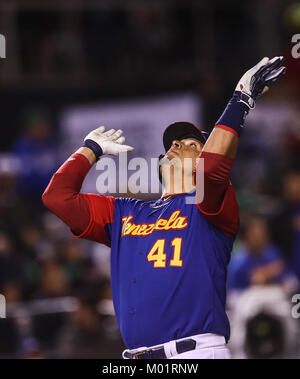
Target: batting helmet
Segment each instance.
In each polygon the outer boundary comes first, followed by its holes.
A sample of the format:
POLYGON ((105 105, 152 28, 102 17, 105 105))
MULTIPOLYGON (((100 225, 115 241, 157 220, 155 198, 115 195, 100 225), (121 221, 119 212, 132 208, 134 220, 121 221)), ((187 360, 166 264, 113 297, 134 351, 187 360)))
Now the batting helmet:
POLYGON ((208 137, 208 133, 201 130, 195 125, 193 123, 180 121, 173 123, 167 127, 163 135, 163 143, 166 151, 168 151, 172 144, 173 140, 178 139, 176 140, 181 140, 185 138, 194 138, 199 141, 203 144, 205 143, 208 137))

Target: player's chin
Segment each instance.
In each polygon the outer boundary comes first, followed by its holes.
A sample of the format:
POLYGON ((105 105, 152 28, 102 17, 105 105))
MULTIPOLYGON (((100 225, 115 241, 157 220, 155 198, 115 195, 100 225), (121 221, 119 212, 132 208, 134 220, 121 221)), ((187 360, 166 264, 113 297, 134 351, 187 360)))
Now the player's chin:
POLYGON ((175 159, 173 158, 178 158, 179 156, 179 154, 175 152, 169 151, 165 154, 165 157, 169 159, 170 160, 175 159))

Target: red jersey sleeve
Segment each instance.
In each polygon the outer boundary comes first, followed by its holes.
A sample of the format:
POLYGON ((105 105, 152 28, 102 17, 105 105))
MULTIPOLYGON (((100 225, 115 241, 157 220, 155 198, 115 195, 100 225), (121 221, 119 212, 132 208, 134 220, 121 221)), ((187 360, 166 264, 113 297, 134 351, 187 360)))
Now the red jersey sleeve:
POLYGON ((104 244, 110 248, 111 232, 111 227, 113 222, 114 208, 115 197, 93 194, 82 194, 87 201, 89 208, 90 220, 88 225, 84 231, 79 235, 72 233, 73 236, 77 238, 81 238, 97 242, 104 244))
POLYGON ((199 162, 196 168, 197 175, 196 180, 196 192, 201 193, 201 183, 204 182, 204 196, 202 202, 197 204, 198 210, 214 225, 223 231, 227 235, 232 235, 237 233, 239 225, 239 207, 236 199, 235 192, 230 182, 230 174, 233 162, 234 160, 219 154, 206 152, 201 152, 199 156, 203 162, 199 162), (199 185, 198 184, 198 180, 200 180, 199 185))
POLYGON ((223 201, 218 211, 213 213, 208 213, 201 209, 201 204, 197 204, 198 209, 206 218, 209 221, 215 226, 220 229, 228 236, 234 235, 238 232, 239 226, 239 206, 235 194, 235 192, 233 187, 230 183, 224 195, 223 201))

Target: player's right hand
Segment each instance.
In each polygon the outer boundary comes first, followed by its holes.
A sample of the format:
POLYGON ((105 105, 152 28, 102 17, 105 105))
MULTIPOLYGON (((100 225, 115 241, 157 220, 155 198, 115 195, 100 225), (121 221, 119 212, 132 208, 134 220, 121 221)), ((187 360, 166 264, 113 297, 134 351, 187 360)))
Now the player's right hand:
POLYGON ((245 73, 238 83, 235 90, 240 92, 240 101, 246 104, 250 108, 254 108, 255 104, 255 100, 262 94, 268 90, 268 86, 273 82, 274 82, 281 76, 285 73, 286 67, 282 66, 283 56, 277 56, 269 60, 269 57, 264 57, 261 61, 245 73))
POLYGON ((125 138, 126 137, 122 136, 123 131, 119 129, 120 130, 111 129, 105 132, 105 126, 100 126, 100 127, 90 132, 84 139, 84 146, 89 148, 95 153, 97 160, 103 154, 108 154, 117 155, 122 152, 132 151, 134 148, 128 145, 124 145, 125 138))

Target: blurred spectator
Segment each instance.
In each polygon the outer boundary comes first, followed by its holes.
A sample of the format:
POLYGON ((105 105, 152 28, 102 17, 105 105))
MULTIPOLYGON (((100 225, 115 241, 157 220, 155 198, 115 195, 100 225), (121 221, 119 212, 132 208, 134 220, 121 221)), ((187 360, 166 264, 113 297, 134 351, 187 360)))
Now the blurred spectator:
POLYGON ((22 250, 26 253, 28 257, 38 258, 39 257, 49 256, 49 252, 47 255, 45 251, 47 250, 45 245, 49 245, 43 237, 41 227, 38 223, 28 221, 20 227, 19 232, 19 237, 21 241, 22 245, 22 250))
POLYGON ((13 144, 12 151, 19 160, 21 164, 20 171, 18 178, 19 185, 18 189, 22 196, 27 197, 36 202, 39 197, 48 183, 54 171, 58 168, 57 155, 57 147, 52 138, 52 126, 48 115, 45 110, 37 108, 27 110, 24 120, 25 125, 23 135, 18 138, 13 144))
POLYGON ((61 267, 56 260, 48 260, 43 263, 41 269, 41 276, 40 285, 38 286, 39 290, 38 297, 48 298, 49 297, 58 297, 66 295, 69 293, 70 284, 68 279, 64 271, 61 267))
POLYGON ((284 151, 286 163, 286 167, 291 168, 295 168, 300 167, 299 161, 300 145, 300 112, 297 104, 296 104, 291 121, 288 128, 287 127, 284 143, 284 151))
POLYGON ((18 338, 19 336, 18 347, 16 353, 16 358, 44 358, 43 354, 41 350, 40 344, 36 337, 33 334, 33 324, 32 319, 26 309, 21 307, 15 307, 15 316, 14 320, 15 322, 15 326, 18 331, 18 338))
POLYGON ((229 315, 231 322, 231 337, 229 345, 234 358, 299 358, 299 322, 291 317, 291 303, 289 294, 287 294, 283 287, 279 285, 271 285, 267 286, 253 286, 246 290, 236 299, 235 306, 229 315))
POLYGON ((173 55, 175 45, 172 36, 170 25, 170 15, 165 12, 164 7, 157 3, 150 3, 146 5, 142 3, 132 3, 128 9, 129 39, 129 47, 133 56, 136 67, 139 71, 144 70, 146 65, 149 70, 155 66, 159 67, 165 63, 168 58, 173 55))
POLYGON ((6 304, 9 305, 19 303, 22 299, 22 292, 23 288, 18 277, 18 280, 13 281, 11 280, 7 281, 3 286, 1 292, 4 296, 6 300, 6 304))
POLYGON ((19 226, 23 224, 28 218, 28 210, 24 202, 17 193, 17 182, 20 169, 20 163, 18 159, 11 154, 4 153, 0 155, 0 227, 12 233, 15 233, 19 226))
POLYGON ((274 218, 272 222, 272 228, 274 241, 277 243, 285 254, 287 262, 300 280, 300 171, 293 170, 287 173, 283 179, 283 192, 286 202, 278 214, 274 218))
MULTIPOLYGON (((296 59, 296 57, 292 57, 291 50, 293 48, 293 44, 289 44, 289 50, 286 52, 287 78, 289 86, 289 90, 293 95, 300 96, 300 79, 299 75, 300 63, 300 59, 296 59)), ((299 18, 300 10, 300 2, 296 1, 290 4, 287 4, 286 8, 283 13, 283 23, 285 27, 288 38, 290 40, 292 35, 299 34, 300 24, 300 16, 299 18)))
POLYGON ((17 356, 18 358, 27 359, 42 359, 47 358, 46 356, 42 350, 38 341, 36 338, 30 336, 25 338, 24 338, 21 343, 17 352, 17 356))
POLYGON ((81 35, 81 26, 76 12, 71 12, 60 15, 60 28, 48 34, 39 42, 40 56, 40 63, 36 68, 47 78, 64 74, 64 77, 70 76, 74 80, 86 71, 85 64, 85 55, 81 35))
POLYGON ((67 236, 70 236, 70 232, 68 228, 60 220, 51 213, 49 212, 45 212, 42 217, 42 222, 45 235, 45 239, 51 242, 51 243, 55 243, 60 242, 65 240, 67 236))
POLYGON ((229 278, 229 286, 231 289, 244 290, 252 285, 261 285, 284 282, 288 277, 288 276, 281 254, 278 248, 270 242, 269 228, 266 222, 262 218, 256 217, 252 217, 247 222, 244 233, 244 241, 245 247, 238 251, 232 260, 229 278))
POLYGON ((0 232, 0 291, 6 298, 7 303, 14 303, 20 300, 21 296, 21 288, 22 274, 21 268, 15 256, 14 247, 13 243, 9 235, 3 232, 0 232))
POLYGON ((94 244, 92 243, 90 247, 90 252, 94 267, 97 271, 98 275, 105 278, 110 278, 110 251, 108 247, 104 245, 98 244, 94 244))
POLYGON ((59 255, 61 266, 68 281, 72 289, 75 293, 82 288, 82 286, 87 284, 89 282, 97 281, 98 277, 93 274, 93 267, 91 266, 91 262, 84 254, 80 241, 74 239, 70 239, 65 241, 62 247, 59 255))
POLYGON ((118 331, 117 330, 118 335, 117 339, 113 339, 108 336, 106 330, 103 326, 103 319, 99 314, 95 306, 95 299, 91 299, 90 296, 83 296, 80 300, 78 308, 66 324, 59 338, 56 352, 58 357, 65 358, 80 359, 95 358, 121 358, 122 349, 124 348, 118 331))

